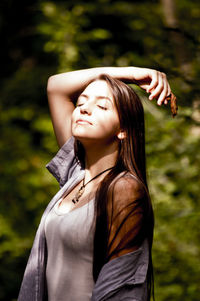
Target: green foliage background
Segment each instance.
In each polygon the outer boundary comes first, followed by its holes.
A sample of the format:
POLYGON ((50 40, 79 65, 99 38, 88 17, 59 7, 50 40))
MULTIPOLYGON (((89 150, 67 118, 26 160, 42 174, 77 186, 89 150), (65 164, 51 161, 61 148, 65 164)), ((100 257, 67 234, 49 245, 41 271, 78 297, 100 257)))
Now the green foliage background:
POLYGON ((200 90, 199 86, 200 64, 200 5, 198 0, 165 0, 115 1, 109 0, 83 1, 79 0, 59 1, 32 0, 26 1, 2 0, 0 14, 1 48, 0 117, 0 153, 1 159, 0 170, 1 174, 0 189, 1 196, 0 209, 0 300, 16 300, 26 262, 43 209, 58 189, 58 185, 45 169, 45 165, 56 152, 57 148, 49 115, 46 96, 46 84, 49 76, 58 72, 98 66, 126 66, 130 65, 150 67, 166 72, 179 102, 179 115, 173 120, 170 115, 169 108, 159 108, 153 103, 148 102, 145 94, 135 86, 143 100, 146 112, 146 137, 149 183, 156 216, 155 235, 153 254, 155 270, 155 295, 157 301, 197 301, 200 297, 200 199, 200 177, 199 173, 200 159, 200 90))

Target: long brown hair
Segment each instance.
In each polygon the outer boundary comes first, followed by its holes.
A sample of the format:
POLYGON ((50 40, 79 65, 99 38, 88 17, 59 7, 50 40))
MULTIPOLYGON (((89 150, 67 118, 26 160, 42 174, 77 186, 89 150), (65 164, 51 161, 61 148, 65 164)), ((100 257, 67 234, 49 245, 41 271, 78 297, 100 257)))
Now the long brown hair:
MULTIPOLYGON (((145 195, 138 201, 137 206, 142 208, 143 215, 142 226, 137 234, 132 241, 128 243, 127 248, 131 246, 141 244, 146 237, 149 243, 149 265, 147 277, 149 301, 153 285, 153 270, 151 253, 153 237, 154 220, 152 207, 148 189, 146 175, 145 139, 144 113, 142 104, 140 99, 131 87, 118 80, 106 75, 101 75, 96 80, 102 80, 106 82, 111 90, 116 108, 118 113, 120 124, 120 128, 125 134, 125 138, 120 141, 117 159, 114 167, 102 181, 96 193, 95 199, 96 209, 96 226, 94 240, 93 276, 95 281, 96 281, 102 266, 109 260, 108 247, 109 228, 108 213, 109 194, 114 187, 115 180, 121 177, 126 173, 129 173, 134 176, 145 191, 145 195)), ((84 166, 85 153, 82 145, 79 141, 75 141, 75 152, 80 163, 84 166)))

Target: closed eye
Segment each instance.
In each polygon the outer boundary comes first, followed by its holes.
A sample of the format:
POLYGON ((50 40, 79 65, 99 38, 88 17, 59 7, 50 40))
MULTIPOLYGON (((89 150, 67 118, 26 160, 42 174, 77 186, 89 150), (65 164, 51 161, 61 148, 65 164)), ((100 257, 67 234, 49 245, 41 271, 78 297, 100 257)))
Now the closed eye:
POLYGON ((107 110, 107 107, 100 105, 98 105, 98 107, 104 110, 107 110))
POLYGON ((78 99, 76 105, 76 107, 79 107, 85 104, 86 101, 83 99, 79 100, 81 99, 78 99))
POLYGON ((76 105, 76 107, 79 107, 85 104, 86 100, 86 97, 85 97, 81 95, 80 95, 77 100, 76 105))

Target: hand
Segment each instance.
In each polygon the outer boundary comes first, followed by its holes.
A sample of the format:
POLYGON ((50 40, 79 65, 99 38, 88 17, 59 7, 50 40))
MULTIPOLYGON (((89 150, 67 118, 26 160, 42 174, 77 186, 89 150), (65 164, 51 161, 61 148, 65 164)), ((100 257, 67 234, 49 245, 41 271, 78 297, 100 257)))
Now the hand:
POLYGON ((158 105, 167 104, 169 100, 169 97, 168 97, 171 93, 171 89, 166 76, 165 73, 160 72, 152 69, 143 68, 139 68, 133 67, 134 69, 134 73, 133 77, 136 82, 136 84, 146 91, 146 92, 151 94, 149 96, 149 100, 151 100, 156 99, 158 105))

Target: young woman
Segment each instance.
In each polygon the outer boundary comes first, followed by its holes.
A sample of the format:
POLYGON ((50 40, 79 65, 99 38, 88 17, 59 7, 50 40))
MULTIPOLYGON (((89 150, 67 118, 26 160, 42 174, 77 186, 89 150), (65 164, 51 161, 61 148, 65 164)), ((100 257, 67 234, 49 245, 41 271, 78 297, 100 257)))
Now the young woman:
POLYGON ((59 74, 51 77, 48 82, 48 96, 51 115, 55 133, 58 143, 61 148, 56 156, 47 166, 49 170, 59 181, 61 188, 49 204, 42 217, 27 266, 20 292, 19 301, 40 301, 44 300, 55 301, 76 301, 131 300, 144 301, 149 300, 152 288, 152 267, 151 252, 154 222, 152 207, 147 186, 145 160, 144 113, 140 99, 132 89, 123 82, 135 83, 150 94, 149 99, 156 99, 158 105, 167 104, 171 90, 165 74, 151 69, 131 67, 118 68, 112 67, 102 67, 59 74))

